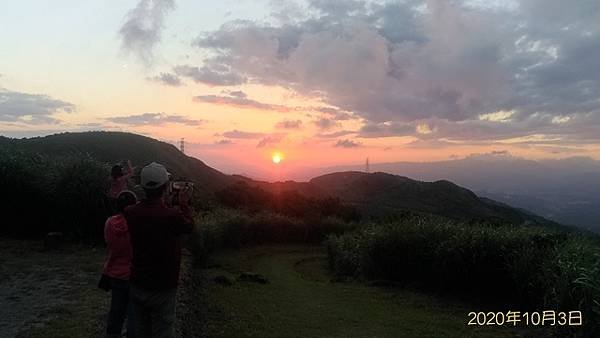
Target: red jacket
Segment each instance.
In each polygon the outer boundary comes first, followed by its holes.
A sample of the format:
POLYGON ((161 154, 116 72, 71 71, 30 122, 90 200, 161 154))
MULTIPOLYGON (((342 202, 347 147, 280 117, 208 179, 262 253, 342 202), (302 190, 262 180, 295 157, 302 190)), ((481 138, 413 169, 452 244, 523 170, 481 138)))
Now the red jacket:
POLYGON ((182 208, 183 211, 165 206, 164 201, 160 200, 144 200, 137 204, 126 208, 124 214, 129 226, 130 236, 133 254, 130 282, 141 288, 148 290, 166 290, 176 288, 178 284, 181 255, 181 235, 192 231, 194 221, 189 208, 182 208))
POLYGON ((130 242, 130 238, 128 228, 128 224, 122 214, 118 214, 108 218, 105 224, 104 233, 105 240, 107 245, 108 253, 104 268, 104 274, 117 279, 128 280, 130 276, 130 268, 132 256, 132 250, 130 242))

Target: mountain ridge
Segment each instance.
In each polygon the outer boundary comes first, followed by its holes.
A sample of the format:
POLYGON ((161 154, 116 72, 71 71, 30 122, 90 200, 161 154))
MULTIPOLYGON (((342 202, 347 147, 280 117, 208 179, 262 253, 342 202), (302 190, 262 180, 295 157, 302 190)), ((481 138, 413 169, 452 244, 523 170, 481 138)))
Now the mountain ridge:
MULTIPOLYGON (((443 178, 474 191, 477 195, 505 203, 517 208, 524 209, 559 223, 575 226, 600 233, 600 161, 587 157, 577 156, 559 159, 532 160, 510 155, 504 151, 486 154, 472 155, 462 159, 431 162, 399 162, 371 163, 372 170, 404 175, 420 180, 433 181, 443 178)), ((327 167, 318 170, 322 172, 362 169, 360 165, 327 167)))
POLYGON ((432 182, 418 181, 407 177, 382 172, 368 173, 356 171, 350 171, 327 174, 315 177, 306 182, 287 181, 283 182, 272 182, 258 181, 237 175, 227 175, 207 165, 199 159, 182 154, 174 145, 144 136, 129 133, 100 132, 65 133, 26 139, 11 139, 0 136, 0 146, 7 146, 24 151, 35 152, 49 156, 58 156, 76 153, 88 154, 101 161, 111 163, 129 159, 140 169, 140 165, 155 161, 165 164, 175 177, 186 179, 196 182, 199 188, 208 196, 236 182, 244 182, 276 194, 287 191, 295 191, 309 197, 317 197, 330 196, 339 198, 342 202, 358 207, 364 214, 377 217, 392 213, 407 211, 437 214, 454 218, 471 219, 494 219, 519 224, 536 223, 540 219, 496 201, 492 202, 478 196, 472 191, 447 180, 439 180, 432 182))

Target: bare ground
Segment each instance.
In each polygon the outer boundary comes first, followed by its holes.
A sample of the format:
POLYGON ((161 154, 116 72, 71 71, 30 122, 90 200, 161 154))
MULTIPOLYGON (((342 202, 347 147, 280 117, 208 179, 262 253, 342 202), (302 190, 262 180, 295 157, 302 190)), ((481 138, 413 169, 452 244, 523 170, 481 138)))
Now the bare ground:
MULTIPOLYGON (((20 240, 0 238, 0 338, 9 337, 58 337, 62 338, 75 337, 104 337, 106 316, 111 295, 97 288, 97 284, 102 268, 105 255, 105 248, 80 245, 66 245, 60 250, 44 250, 43 241, 20 240)), ((201 323, 197 321, 198 315, 196 304, 190 304, 187 300, 192 298, 191 294, 197 291, 195 280, 199 280, 190 270, 191 258, 189 252, 184 249, 182 267, 182 279, 178 297, 176 331, 178 337, 194 337, 201 323)))
POLYGON ((58 250, 44 251, 42 242, 7 239, 0 238, 0 337, 36 337, 67 336, 85 332, 85 336, 102 336, 104 318, 108 303, 108 295, 96 287, 102 266, 105 249, 78 245, 67 246, 58 250))

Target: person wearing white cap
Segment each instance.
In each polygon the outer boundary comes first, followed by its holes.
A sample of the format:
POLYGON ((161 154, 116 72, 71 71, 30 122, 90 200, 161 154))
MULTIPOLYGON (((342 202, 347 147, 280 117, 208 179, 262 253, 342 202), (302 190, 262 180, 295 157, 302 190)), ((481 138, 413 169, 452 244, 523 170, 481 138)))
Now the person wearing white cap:
POLYGON ((179 277, 181 254, 181 235, 191 232, 194 225, 192 210, 189 205, 189 192, 185 190, 179 191, 179 208, 170 208, 165 204, 164 199, 170 176, 165 167, 158 163, 154 162, 141 169, 141 185, 146 196, 141 202, 125 209, 124 214, 129 226, 130 237, 132 248, 132 258, 130 282, 130 295, 134 310, 135 334, 140 337, 172 337, 175 318, 176 296, 179 277))

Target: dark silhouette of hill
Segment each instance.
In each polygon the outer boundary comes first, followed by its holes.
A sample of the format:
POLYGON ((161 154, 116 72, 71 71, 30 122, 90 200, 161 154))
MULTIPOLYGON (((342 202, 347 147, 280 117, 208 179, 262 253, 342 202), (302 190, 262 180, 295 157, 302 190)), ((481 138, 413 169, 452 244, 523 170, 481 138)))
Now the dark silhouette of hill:
POLYGON ((273 183, 245 179, 249 185, 259 187, 276 195, 292 191, 296 191, 303 195, 316 198, 327 196, 339 198, 343 203, 356 207, 365 216, 379 217, 404 212, 415 212, 439 215, 457 219, 483 219, 520 224, 538 223, 543 224, 554 224, 529 212, 511 207, 502 203, 486 198, 479 197, 471 191, 448 181, 425 182, 413 180, 409 178, 380 172, 370 173, 352 171, 327 174, 314 178, 307 182, 300 182, 290 181, 273 183))
POLYGON ((307 182, 286 181, 272 183, 252 180, 241 176, 224 174, 195 158, 183 154, 174 145, 139 135, 120 132, 85 132, 81 133, 65 133, 48 136, 25 139, 12 139, 0 137, 0 147, 4 146, 28 152, 42 154, 46 156, 81 155, 87 154, 97 160, 111 164, 129 158, 138 169, 150 162, 156 161, 166 165, 176 179, 182 178, 196 182, 199 191, 212 195, 236 182, 243 181, 252 186, 259 187, 277 196, 285 192, 294 191, 301 195, 315 198, 334 197, 360 210, 364 215, 377 216, 406 211, 427 213, 462 219, 494 219, 518 224, 541 221, 539 217, 491 200, 479 197, 471 191, 448 181, 423 182, 410 179, 406 177, 379 172, 369 174, 355 171, 333 173, 314 178, 307 182))
POLYGON ((79 155, 86 154, 100 161, 112 164, 125 160, 131 160, 137 170, 149 163, 155 161, 165 165, 175 178, 193 181, 197 184, 199 191, 210 193, 223 188, 235 180, 232 176, 226 175, 208 166, 196 158, 188 156, 180 152, 176 147, 171 144, 136 134, 120 132, 83 132, 79 133, 64 133, 47 136, 24 139, 11 139, 0 136, 0 146, 7 146, 12 149, 41 154, 47 156, 79 155))
MULTIPOLYGON (((503 152, 486 154, 473 155, 466 158, 447 161, 418 163, 414 162, 370 163, 373 170, 411 177, 418 180, 431 181, 446 179, 473 191, 479 196, 487 197, 514 207, 525 209, 551 220, 564 224, 572 225, 598 232, 600 232, 600 162, 586 157, 573 157, 562 159, 531 160, 518 157, 503 152)), ((335 172, 353 170, 360 170, 363 166, 341 166, 322 169, 321 172, 335 172)))
POLYGON ((358 206, 364 213, 379 216, 395 211, 412 211, 435 214, 460 219, 495 219, 520 224, 534 219, 520 211, 502 204, 478 197, 471 191, 446 180, 431 182, 423 182, 410 179, 406 177, 379 172, 374 173, 354 172, 343 172, 324 175, 311 180, 310 184, 315 185, 350 204, 358 206))

